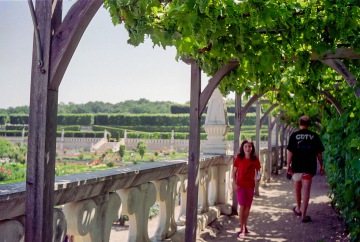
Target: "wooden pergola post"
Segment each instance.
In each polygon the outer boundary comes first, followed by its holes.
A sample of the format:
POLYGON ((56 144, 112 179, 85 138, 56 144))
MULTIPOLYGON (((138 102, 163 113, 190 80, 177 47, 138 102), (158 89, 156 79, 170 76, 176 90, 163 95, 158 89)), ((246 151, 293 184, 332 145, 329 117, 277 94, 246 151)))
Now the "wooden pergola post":
MULTIPOLYGON (((53 231, 52 232, 54 201, 55 158, 56 135, 57 92, 48 89, 50 81, 50 56, 52 25, 52 1, 37 0, 35 14, 35 30, 39 37, 34 42, 33 60, 31 76, 30 110, 29 117, 29 129, 26 179, 26 200, 25 241, 30 242, 45 242, 52 241, 53 231)), ((58 14, 60 12, 54 11, 58 14)))
POLYGON ((31 91, 29 121, 29 127, 26 182, 26 200, 25 207, 26 211, 25 228, 25 241, 30 242, 47 242, 52 241, 53 233, 54 191, 55 169, 57 115, 58 99, 58 89, 64 74, 74 52, 85 30, 95 13, 103 3, 103 0, 97 0, 79 1, 74 4, 67 14, 62 23, 62 0, 55 0, 51 1, 37 0, 35 11, 30 0, 29 5, 34 15, 33 19, 36 33, 39 38, 34 38, 32 73, 31 74, 31 91))
MULTIPOLYGON (((235 100, 235 106, 234 125, 234 136, 233 153, 234 157, 233 164, 234 162, 236 154, 237 156, 237 151, 240 145, 241 129, 241 108, 242 110, 241 104, 242 106, 241 94, 236 93, 235 100)), ((237 215, 238 213, 238 205, 237 196, 235 192, 233 192, 232 197, 232 214, 237 215)), ((233 172, 233 170, 230 171, 233 172)))
POLYGON ((200 143, 200 136, 201 112, 199 108, 201 89, 201 71, 198 65, 193 60, 191 63, 191 80, 190 113, 190 129, 189 146, 188 169, 188 182, 187 197, 186 220, 185 237, 185 241, 191 242, 196 241, 197 217, 198 192, 199 176, 200 143))

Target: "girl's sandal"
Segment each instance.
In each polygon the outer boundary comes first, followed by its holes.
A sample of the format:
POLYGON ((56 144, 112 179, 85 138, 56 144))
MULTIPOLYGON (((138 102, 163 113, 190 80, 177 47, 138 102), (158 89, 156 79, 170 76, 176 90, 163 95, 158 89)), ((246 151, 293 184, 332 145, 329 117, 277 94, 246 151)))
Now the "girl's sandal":
POLYGON ((303 220, 302 218, 302 223, 307 223, 312 221, 310 216, 306 216, 303 220))
POLYGON ((296 216, 301 216, 302 214, 301 210, 300 212, 298 212, 296 211, 296 207, 297 206, 293 207, 293 211, 296 216))

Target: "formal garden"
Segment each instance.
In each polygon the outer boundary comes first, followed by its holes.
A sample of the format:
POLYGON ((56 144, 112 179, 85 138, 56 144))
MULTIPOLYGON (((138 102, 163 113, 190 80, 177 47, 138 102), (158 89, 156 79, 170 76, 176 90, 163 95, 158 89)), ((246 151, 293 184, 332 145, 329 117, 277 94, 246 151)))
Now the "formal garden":
MULTIPOLYGON (((119 152, 114 152, 111 150, 106 150, 103 154, 98 154, 95 152, 86 152, 82 150, 76 152, 68 153, 67 149, 57 152, 56 159, 55 174, 58 176, 105 169, 122 166, 127 166, 137 164, 167 160, 182 159, 186 159, 189 154, 173 151, 166 147, 162 149, 149 151, 145 142, 140 141, 137 145, 137 149, 127 150, 125 146, 120 146, 119 152)), ((19 143, 14 144, 11 142, 4 139, 0 138, 0 152, 2 155, 0 158, 0 184, 24 181, 26 177, 26 158, 27 150, 26 146, 19 143)))
MULTIPOLYGON (((189 106, 165 102, 152 102, 141 99, 137 101, 132 101, 130 106, 128 101, 116 104, 107 104, 100 102, 75 105, 76 104, 62 104, 57 119, 57 137, 73 137, 102 138, 105 129, 109 132, 111 140, 119 140, 124 137, 125 131, 127 138, 160 139, 171 139, 172 131, 174 131, 174 139, 189 139, 189 106), (106 110, 111 110, 111 112, 106 113, 106 110)), ((27 136, 28 130, 29 111, 28 107, 17 107, 0 110, 0 127, 0 136, 27 136)), ((251 107, 242 126, 242 137, 251 138, 255 140, 256 124, 256 116, 255 107, 251 107)), ((230 129, 225 140, 234 140, 234 100, 227 100, 228 114, 230 129)), ((268 121, 265 120, 261 135, 261 140, 267 140, 267 127, 268 121)), ((206 134, 203 127, 201 129, 201 139, 206 139, 206 134)), ((201 120, 202 126, 205 122, 206 114, 203 114, 201 120)))
MULTIPOLYGON (((99 102, 79 105, 74 104, 60 105, 60 112, 57 118, 57 137, 94 138, 102 138, 106 129, 109 133, 107 140, 117 142, 124 138, 125 134, 127 138, 151 139, 171 139, 172 131, 174 131, 174 139, 188 139, 189 133, 189 106, 165 102, 152 102, 141 99, 137 101, 128 101, 112 105, 99 102), (105 110, 113 110, 112 113, 105 113, 105 110)), ((174 159, 187 158, 186 150, 170 150, 170 146, 150 151, 144 142, 139 142, 134 150, 121 146, 119 152, 113 152, 109 149, 102 153, 90 152, 88 148, 76 150, 66 149, 58 149, 56 155, 56 165, 55 172, 56 176, 71 174, 120 166, 174 159)), ((0 156, 4 162, 0 165, 1 169, 0 184, 21 181, 25 180, 27 144, 19 142, 12 143, 0 138, 0 156)), ((14 107, 1 110, 0 119, 0 136, 9 137, 21 137, 26 138, 28 134, 28 107, 14 107)), ((242 128, 242 138, 251 138, 255 140, 255 132, 256 128, 255 121, 255 107, 248 113, 242 128)), ((231 142, 234 138, 234 105, 233 100, 228 100, 228 115, 230 130, 225 138, 231 142)), ((262 139, 267 140, 267 123, 266 121, 262 131, 262 139)), ((201 139, 205 140, 207 136, 202 126, 201 139)), ((206 115, 204 113, 202 121, 204 125, 206 115)))

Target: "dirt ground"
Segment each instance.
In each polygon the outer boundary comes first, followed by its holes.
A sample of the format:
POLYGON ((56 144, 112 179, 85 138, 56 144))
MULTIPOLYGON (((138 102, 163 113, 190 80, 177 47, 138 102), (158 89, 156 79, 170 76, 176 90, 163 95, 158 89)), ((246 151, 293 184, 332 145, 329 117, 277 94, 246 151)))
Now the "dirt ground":
MULTIPOLYGON (((346 242, 350 241, 345 228, 344 222, 338 218, 338 214, 331 206, 329 197, 327 196, 328 188, 325 176, 315 176, 313 180, 310 202, 307 215, 311 216, 312 221, 308 223, 302 223, 300 218, 293 214, 292 209, 295 205, 295 201, 293 195, 293 185, 292 181, 287 180, 284 175, 273 175, 270 183, 265 187, 260 187, 260 196, 255 196, 249 217, 248 226, 250 233, 244 238, 237 238, 239 220, 238 216, 222 216, 217 220, 213 222, 203 231, 198 236, 197 242, 210 241, 221 241, 225 242, 238 241, 274 241, 281 242, 285 241, 304 242, 346 242)), ((115 225, 112 230, 110 241, 114 242, 127 241, 127 229, 115 225)), ((156 218, 149 222, 149 235, 151 238, 157 228, 157 223, 156 218)))

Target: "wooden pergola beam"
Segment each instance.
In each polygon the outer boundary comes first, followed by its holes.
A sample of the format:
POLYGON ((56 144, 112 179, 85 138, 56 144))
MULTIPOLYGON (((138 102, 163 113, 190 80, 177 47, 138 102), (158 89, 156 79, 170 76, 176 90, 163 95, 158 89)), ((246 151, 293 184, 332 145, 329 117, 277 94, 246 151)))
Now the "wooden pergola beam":
POLYGON ((341 106, 341 105, 329 91, 324 90, 319 92, 324 95, 335 107, 339 115, 341 116, 343 112, 343 110, 341 106))
POLYGON ((330 51, 327 52, 323 54, 312 53, 310 57, 311 60, 318 60, 337 59, 360 59, 360 54, 355 52, 353 49, 347 48, 339 48, 333 53, 330 51))
MULTIPOLYGON (((350 87, 354 87, 356 85, 357 81, 356 79, 353 75, 347 68, 343 62, 342 62, 338 59, 325 59, 321 60, 322 63, 328 66, 334 70, 341 75, 350 87)), ((358 88, 354 93, 357 99, 358 98, 360 97, 360 88, 358 88)))
POLYGON ((66 70, 75 51, 87 27, 98 10, 104 1, 102 0, 87 0, 85 1, 76 1, 70 9, 64 19, 61 25, 56 32, 54 36, 51 48, 51 58, 50 81, 50 89, 54 90, 58 89, 66 70))
POLYGON ((200 115, 201 115, 205 108, 213 92, 217 87, 223 78, 238 67, 239 66, 239 62, 235 60, 231 60, 220 68, 210 80, 208 84, 204 89, 201 94, 200 101, 199 110, 200 108, 200 115))

